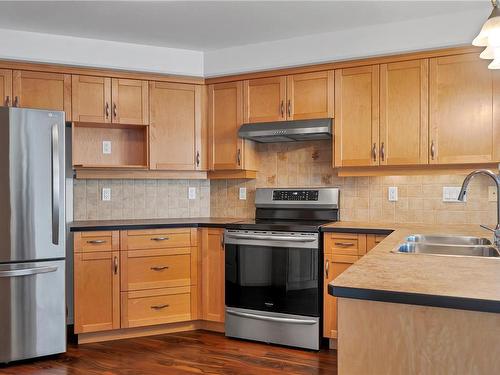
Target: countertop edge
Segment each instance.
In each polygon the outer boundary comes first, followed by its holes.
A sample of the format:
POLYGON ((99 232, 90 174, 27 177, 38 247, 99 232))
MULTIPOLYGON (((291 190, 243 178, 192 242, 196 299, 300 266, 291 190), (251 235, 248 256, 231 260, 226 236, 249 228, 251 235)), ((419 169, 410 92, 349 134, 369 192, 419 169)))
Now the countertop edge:
POLYGON ((70 226, 70 232, 98 231, 126 230, 154 229, 173 228, 223 228, 232 223, 152 223, 148 224, 118 224, 106 225, 70 226))
POLYGON ((373 301, 414 305, 428 306, 472 311, 494 313, 500 313, 500 301, 467 298, 461 297, 447 296, 395 291, 345 287, 335 286, 329 283, 328 288, 328 293, 333 296, 343 298, 348 298, 373 301))

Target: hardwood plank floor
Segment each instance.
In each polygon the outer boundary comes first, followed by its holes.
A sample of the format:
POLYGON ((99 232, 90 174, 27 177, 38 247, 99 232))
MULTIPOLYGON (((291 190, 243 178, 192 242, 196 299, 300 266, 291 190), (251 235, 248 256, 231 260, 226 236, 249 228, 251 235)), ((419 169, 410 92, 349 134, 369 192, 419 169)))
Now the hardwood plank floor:
POLYGON ((171 374, 219 374, 236 375, 240 374, 251 375, 303 374, 314 375, 326 374, 333 375, 337 374, 337 362, 336 351, 324 349, 319 352, 312 352, 225 338, 222 334, 205 331, 187 332, 83 345, 70 344, 66 354, 33 361, 27 361, 0 367, 0 374, 33 375, 57 375, 61 374, 82 375, 102 374, 106 375, 171 374))

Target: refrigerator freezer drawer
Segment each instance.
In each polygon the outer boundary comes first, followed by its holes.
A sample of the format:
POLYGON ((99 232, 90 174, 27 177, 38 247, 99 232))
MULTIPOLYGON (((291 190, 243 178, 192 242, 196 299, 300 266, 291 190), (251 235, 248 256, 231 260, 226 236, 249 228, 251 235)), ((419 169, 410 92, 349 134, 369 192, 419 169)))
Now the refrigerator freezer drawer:
POLYGON ((66 352, 65 286, 65 260, 58 261, 50 261, 4 264, 0 265, 0 294, 1 298, 0 309, 0 363, 66 352))

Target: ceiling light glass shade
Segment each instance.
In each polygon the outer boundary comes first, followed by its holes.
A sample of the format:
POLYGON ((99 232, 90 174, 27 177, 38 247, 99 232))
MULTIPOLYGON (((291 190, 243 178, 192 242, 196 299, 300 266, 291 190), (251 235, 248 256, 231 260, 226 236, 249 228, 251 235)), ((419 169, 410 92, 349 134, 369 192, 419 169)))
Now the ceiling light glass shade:
POLYGON ((488 66, 488 69, 500 69, 500 58, 496 58, 498 59, 494 59, 488 66))
POLYGON ((495 51, 494 47, 488 46, 487 47, 481 53, 479 57, 482 59, 489 59, 491 60, 495 58, 495 51))
POLYGON ((484 24, 480 32, 477 37, 473 40, 472 44, 475 46, 480 46, 487 47, 480 56, 481 58, 488 59, 494 59, 496 50, 500 50, 500 9, 499 11, 497 0, 492 0, 493 9, 488 19, 484 24))

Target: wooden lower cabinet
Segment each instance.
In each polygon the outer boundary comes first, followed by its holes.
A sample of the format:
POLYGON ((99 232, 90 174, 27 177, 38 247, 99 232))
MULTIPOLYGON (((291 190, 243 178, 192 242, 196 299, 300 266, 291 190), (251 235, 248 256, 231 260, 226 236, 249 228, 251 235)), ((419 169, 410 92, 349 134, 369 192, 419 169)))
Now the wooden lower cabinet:
POLYGON ((157 324, 161 324, 187 321, 191 320, 191 290, 189 285, 184 287, 154 289, 139 291, 121 292, 121 328, 138 327, 157 324))
POLYGON ((384 235, 349 233, 324 233, 324 266, 323 321, 323 337, 337 339, 337 298, 332 296, 328 292, 328 284, 341 274, 364 255, 371 250, 387 236, 384 235))
POLYGON ((202 257, 202 319, 215 322, 224 322, 225 308, 225 255, 223 241, 224 229, 216 228, 203 228, 201 241, 203 250, 202 257))

